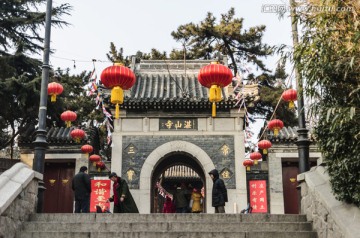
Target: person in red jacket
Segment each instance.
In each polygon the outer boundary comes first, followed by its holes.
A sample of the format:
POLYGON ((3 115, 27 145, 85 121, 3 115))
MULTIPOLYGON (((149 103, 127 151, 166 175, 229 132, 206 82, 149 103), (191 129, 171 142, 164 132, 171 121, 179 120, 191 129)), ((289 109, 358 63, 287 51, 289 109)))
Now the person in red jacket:
POLYGON ((165 202, 163 206, 163 213, 175 213, 176 209, 176 208, 173 202, 169 196, 166 196, 166 198, 165 202))

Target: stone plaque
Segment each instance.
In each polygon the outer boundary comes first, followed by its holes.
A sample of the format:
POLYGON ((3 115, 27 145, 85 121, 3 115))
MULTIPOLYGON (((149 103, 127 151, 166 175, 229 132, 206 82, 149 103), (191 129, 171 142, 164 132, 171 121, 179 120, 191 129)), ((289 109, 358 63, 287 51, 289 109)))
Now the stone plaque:
POLYGON ((197 130, 198 127, 197 123, 197 119, 193 118, 161 118, 159 121, 160 125, 159 126, 160 130, 197 130))

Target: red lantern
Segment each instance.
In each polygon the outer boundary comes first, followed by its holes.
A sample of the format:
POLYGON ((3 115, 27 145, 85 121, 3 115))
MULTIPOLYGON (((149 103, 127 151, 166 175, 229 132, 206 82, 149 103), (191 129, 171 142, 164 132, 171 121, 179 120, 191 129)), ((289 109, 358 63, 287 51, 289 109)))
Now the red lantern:
POLYGON ((212 104, 212 117, 216 117, 216 102, 221 102, 221 88, 228 85, 232 82, 233 74, 229 68, 216 62, 214 62, 209 65, 202 67, 198 75, 198 82, 205 87, 209 88, 209 100, 212 104))
POLYGON ((262 159, 262 157, 261 153, 257 152, 254 152, 250 154, 250 159, 253 160, 255 165, 259 164, 258 163, 258 160, 262 159))
POLYGON ((272 145, 272 143, 268 140, 262 140, 258 142, 258 148, 263 149, 263 154, 267 154, 267 149, 271 147, 272 145))
POLYGON ((278 119, 273 119, 275 120, 271 120, 268 124, 268 127, 269 129, 274 131, 274 136, 278 136, 279 130, 281 130, 284 126, 283 122, 282 121, 278 119))
POLYGON ((101 158, 99 155, 95 154, 94 154, 90 156, 89 159, 90 162, 93 163, 94 168, 96 166, 96 162, 98 162, 102 159, 101 158))
POLYGON ((285 91, 284 91, 282 95, 282 99, 289 102, 289 107, 290 109, 294 108, 294 101, 298 100, 297 99, 297 91, 293 89, 289 89, 285 91))
POLYGON ((80 142, 85 136, 85 132, 81 129, 75 129, 71 131, 70 136, 74 139, 76 143, 80 143, 80 142))
POLYGON ((51 97, 51 102, 56 102, 56 96, 61 94, 63 91, 63 86, 61 84, 54 82, 48 84, 48 95, 52 96, 51 97))
POLYGON ((246 168, 247 171, 250 171, 251 168, 250 167, 254 165, 254 162, 252 160, 248 159, 246 160, 244 160, 243 164, 246 168))
POLYGON ((96 163, 96 167, 98 170, 98 172, 101 172, 102 169, 105 169, 105 163, 101 161, 97 162, 96 163))
POLYGON ((128 68, 119 63, 115 63, 114 65, 106 68, 102 71, 101 76, 101 81, 103 85, 107 88, 112 88, 111 95, 111 103, 116 104, 115 117, 117 120, 119 117, 119 104, 123 104, 123 90, 126 90, 130 88, 134 85, 136 81, 135 74, 128 68))
POLYGON ((81 151, 84 153, 88 154, 92 152, 93 151, 93 147, 91 145, 85 144, 87 145, 83 145, 81 148, 81 151))
POLYGON ((66 127, 70 127, 71 126, 71 122, 76 120, 77 116, 78 115, 74 112, 69 110, 66 111, 61 114, 61 120, 65 121, 66 125, 66 127))

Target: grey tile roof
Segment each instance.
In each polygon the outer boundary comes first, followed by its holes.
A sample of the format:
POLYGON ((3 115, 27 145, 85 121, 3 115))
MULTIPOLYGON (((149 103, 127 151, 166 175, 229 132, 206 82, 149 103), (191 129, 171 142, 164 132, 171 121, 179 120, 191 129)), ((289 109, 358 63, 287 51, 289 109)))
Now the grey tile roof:
MULTIPOLYGON (((47 128, 47 141, 49 146, 56 145, 79 145, 83 144, 88 140, 92 138, 94 133, 92 129, 85 129, 86 133, 86 137, 79 143, 77 143, 71 138, 70 134, 72 130, 76 129, 76 127, 72 127, 68 128, 64 127, 50 127, 52 128, 47 128)), ((29 126, 27 130, 23 133, 21 133, 18 139, 18 142, 20 146, 28 145, 29 146, 33 143, 36 137, 36 130, 35 126, 29 126)))
MULTIPOLYGON (((298 127, 284 127, 279 131, 279 135, 276 137, 274 136, 273 131, 268 130, 267 133, 267 139, 271 141, 273 143, 279 143, 277 144, 286 143, 293 143, 297 141, 298 137, 298 132, 297 134, 298 127)), ((311 142, 315 141, 314 135, 312 133, 308 132, 308 137, 311 142)))
MULTIPOLYGON (((212 61, 204 60, 191 60, 186 62, 186 72, 184 61, 179 61, 146 60, 141 62, 134 67, 136 78, 136 82, 129 92, 125 93, 124 103, 121 108, 130 109, 168 109, 171 107, 175 107, 179 109, 211 109, 211 104, 208 99, 208 88, 202 86, 198 81, 197 74, 202 67, 209 64, 212 61)), ((236 101, 233 96, 227 97, 223 88, 223 100, 217 104, 218 109, 228 109, 234 107, 236 101)))

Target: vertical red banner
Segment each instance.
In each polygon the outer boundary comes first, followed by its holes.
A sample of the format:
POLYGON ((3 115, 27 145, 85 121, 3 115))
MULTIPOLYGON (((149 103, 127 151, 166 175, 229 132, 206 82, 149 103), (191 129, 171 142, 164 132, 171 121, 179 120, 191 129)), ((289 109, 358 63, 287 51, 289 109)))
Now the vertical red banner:
POLYGON ((109 209, 111 204, 106 202, 106 201, 110 196, 110 187, 111 181, 109 180, 91 180, 91 187, 92 189, 90 201, 90 212, 96 212, 96 206, 98 206, 102 209, 103 213, 104 211, 109 209))
POLYGON ((249 180, 249 184, 250 190, 249 188, 250 196, 250 204, 252 208, 252 212, 255 213, 266 213, 268 212, 267 203, 267 197, 266 180, 251 180, 250 182, 249 180))

